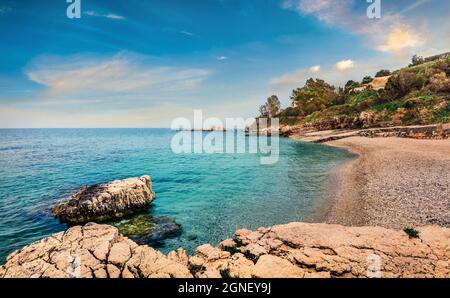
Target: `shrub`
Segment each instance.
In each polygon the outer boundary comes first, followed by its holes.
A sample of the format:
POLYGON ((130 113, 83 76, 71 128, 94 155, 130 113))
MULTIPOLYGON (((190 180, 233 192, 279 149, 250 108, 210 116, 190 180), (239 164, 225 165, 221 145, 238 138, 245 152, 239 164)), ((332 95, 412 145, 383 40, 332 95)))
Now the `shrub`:
POLYGON ((367 76, 363 78, 362 83, 363 84, 368 84, 372 82, 373 80, 373 78, 371 76, 367 76))
POLYGON ((299 108, 289 107, 285 109, 280 113, 280 116, 289 117, 296 117, 301 116, 303 115, 301 110, 299 108))
POLYGON ((384 110, 385 110, 390 113, 395 113, 398 109, 402 107, 402 102, 399 100, 381 104, 373 107, 373 108, 376 112, 380 112, 384 110))
POLYGON ((225 268, 227 269, 220 270, 220 274, 223 279, 240 278, 237 276, 231 276, 230 271, 230 269, 229 268, 225 268))
POLYGON ((450 103, 449 101, 445 107, 434 112, 434 115, 433 115, 436 121, 436 122, 443 123, 449 123, 450 121, 450 103))
POLYGON ((353 89, 359 87, 360 85, 359 83, 352 80, 349 80, 345 85, 344 90, 343 88, 342 93, 344 93, 344 96, 348 95, 353 89))
POLYGON ((378 93, 372 89, 366 89, 362 91, 353 96, 351 101, 350 104, 353 107, 355 107, 359 105, 363 102, 375 100, 378 98, 378 93))
POLYGON ((429 89, 436 92, 446 92, 450 91, 450 80, 447 76, 445 72, 439 72, 441 73, 434 74, 430 79, 428 86, 429 89))
POLYGON ((385 89, 387 97, 391 100, 397 99, 402 97, 414 90, 417 90, 422 88, 426 82, 426 77, 423 75, 417 73, 411 72, 405 70, 401 70, 397 75, 390 77, 386 85, 385 89))
POLYGON ((412 110, 407 110, 406 108, 406 113, 401 117, 401 121, 405 124, 408 125, 415 124, 419 122, 419 118, 416 112, 412 110))
POLYGON ((412 62, 410 66, 414 66, 419 65, 425 62, 424 58, 422 56, 414 55, 412 58, 412 62))
POLYGON ((445 59, 438 60, 435 64, 434 68, 435 68, 437 72, 444 72, 448 75, 446 76, 450 76, 450 56, 445 59))
POLYGON ((388 70, 381 70, 374 76, 377 77, 382 77, 391 75, 391 72, 388 70))
POLYGON ((241 247, 245 245, 239 238, 234 238, 236 239, 233 239, 235 243, 237 248, 241 247))
POLYGON ((412 228, 405 228, 404 231, 410 238, 419 238, 419 232, 416 230, 412 228))
POLYGON ((233 246, 231 247, 225 247, 224 246, 223 251, 229 252, 232 256, 233 255, 240 252, 240 251, 237 247, 233 246))

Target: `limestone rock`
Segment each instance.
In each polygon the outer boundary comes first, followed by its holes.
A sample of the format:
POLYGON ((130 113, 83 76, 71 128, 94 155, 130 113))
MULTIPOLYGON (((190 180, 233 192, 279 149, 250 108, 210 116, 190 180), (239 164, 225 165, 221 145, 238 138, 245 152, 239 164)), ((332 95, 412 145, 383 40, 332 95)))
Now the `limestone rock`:
POLYGON ((420 239, 411 238, 403 231, 398 231, 377 227, 346 227, 338 225, 320 224, 290 223, 256 231, 241 230, 236 233, 238 241, 227 239, 218 248, 207 244, 198 247, 194 256, 188 256, 185 250, 181 249, 171 252, 166 256, 150 247, 144 245, 140 246, 120 234, 116 228, 107 225, 91 224, 73 227, 65 232, 55 234, 11 254, 4 266, 0 266, 0 277, 24 277, 147 278, 167 277, 182 278, 189 277, 208 278, 218 278, 226 274, 232 277, 283 278, 389 277, 450 277, 450 229, 436 226, 429 226, 418 228, 420 239), (228 249, 233 243, 238 250, 228 249))
POLYGON ((180 248, 175 251, 172 251, 168 253, 167 257, 171 260, 178 263, 185 265, 183 266, 188 266, 189 262, 189 257, 187 253, 183 248, 180 248))
POLYGON ((275 256, 271 255, 262 255, 259 259, 254 268, 252 272, 252 276, 256 278, 303 278, 305 275, 305 270, 302 268, 294 265, 287 260, 280 257, 275 256))
POLYGON ((68 202, 55 206, 52 210, 53 214, 63 222, 74 223, 85 223, 91 221, 103 221, 120 218, 124 216, 146 208, 153 200, 155 196, 152 187, 150 176, 144 176, 140 178, 131 178, 123 180, 118 180, 108 183, 95 185, 82 189, 71 197, 68 202))
POLYGON ((219 248, 221 249, 230 248, 236 247, 237 244, 236 243, 233 239, 229 238, 230 239, 227 239, 223 241, 219 244, 219 248))
POLYGON ((23 278, 38 277, 48 277, 57 278, 72 277, 77 278, 94 277, 98 278, 139 277, 192 277, 186 266, 168 258, 157 251, 147 246, 139 246, 127 238, 120 235, 117 229, 111 226, 89 223, 82 227, 78 226, 71 228, 63 233, 59 233, 32 244, 10 255, 7 260, 5 266, 0 267, 0 277, 19 277, 23 278))

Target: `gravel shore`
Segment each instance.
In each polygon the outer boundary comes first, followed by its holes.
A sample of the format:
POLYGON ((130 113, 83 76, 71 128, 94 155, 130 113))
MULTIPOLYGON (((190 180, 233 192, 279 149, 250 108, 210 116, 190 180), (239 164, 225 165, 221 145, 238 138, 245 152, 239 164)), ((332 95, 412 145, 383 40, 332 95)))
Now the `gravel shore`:
POLYGON ((326 143, 333 146, 347 148, 358 154, 359 158, 340 167, 332 174, 332 181, 335 192, 333 196, 332 203, 325 216, 325 222, 356 226, 380 226, 397 229, 435 224, 446 227, 450 227, 450 140, 424 140, 397 138, 377 138, 351 137, 326 143))

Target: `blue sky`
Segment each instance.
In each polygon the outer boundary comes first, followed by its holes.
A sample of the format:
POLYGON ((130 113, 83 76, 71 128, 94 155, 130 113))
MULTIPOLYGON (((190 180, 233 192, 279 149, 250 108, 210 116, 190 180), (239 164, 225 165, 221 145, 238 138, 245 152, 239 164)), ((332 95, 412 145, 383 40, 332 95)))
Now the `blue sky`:
POLYGON ((367 1, 363 0, 206 0, 199 1, 175 0, 81 0, 82 19, 69 19, 66 15, 67 4, 65 0, 18 1, 0 0, 0 127, 168 127, 175 117, 192 117, 193 109, 203 109, 205 116, 228 117, 250 117, 256 115, 259 106, 269 95, 277 94, 285 107, 289 104, 289 94, 293 88, 301 87, 309 77, 323 78, 336 85, 341 85, 350 79, 360 80, 364 75, 372 75, 381 68, 395 69, 408 63, 414 53, 429 55, 450 50, 450 0, 382 0, 382 19, 372 20, 366 17, 367 1))

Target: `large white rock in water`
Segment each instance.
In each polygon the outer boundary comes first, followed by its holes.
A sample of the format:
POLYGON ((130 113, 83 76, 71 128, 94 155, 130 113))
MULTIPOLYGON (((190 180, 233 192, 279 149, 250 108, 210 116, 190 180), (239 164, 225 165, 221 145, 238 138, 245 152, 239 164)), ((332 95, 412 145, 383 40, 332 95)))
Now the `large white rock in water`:
POLYGON ((84 223, 92 221, 96 222, 120 218, 148 207, 155 197, 152 187, 151 179, 148 175, 138 178, 131 178, 123 180, 118 180, 108 183, 95 185, 82 189, 71 197, 68 202, 55 206, 52 210, 53 214, 63 222, 74 223, 84 223))

